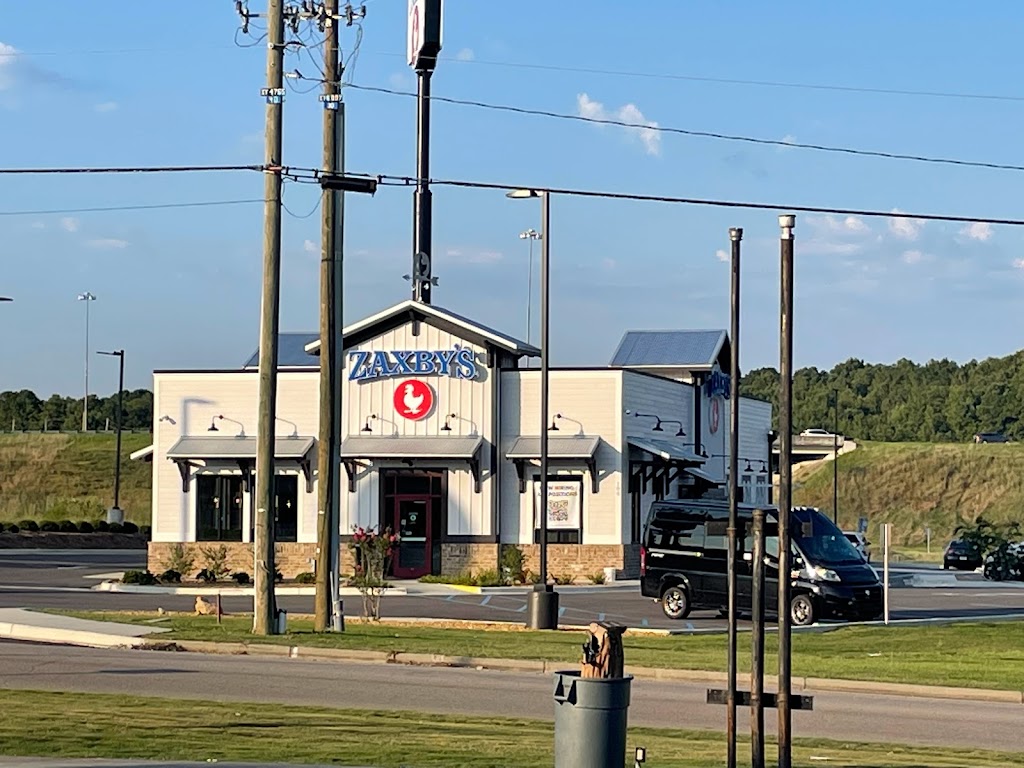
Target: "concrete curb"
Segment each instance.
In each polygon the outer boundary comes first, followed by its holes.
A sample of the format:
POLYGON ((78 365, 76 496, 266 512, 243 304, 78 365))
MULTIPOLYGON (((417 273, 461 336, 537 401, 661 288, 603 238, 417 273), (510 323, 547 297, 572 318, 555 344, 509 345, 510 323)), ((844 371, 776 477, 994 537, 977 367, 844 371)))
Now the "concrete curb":
POLYGON ((117 648, 140 647, 149 641, 144 637, 120 636, 88 631, 2 622, 0 626, 0 639, 82 646, 100 648, 117 648))
MULTIPOLYGON (((613 582, 605 585, 560 585, 556 588, 558 592, 576 594, 598 594, 610 591, 627 590, 639 590, 637 583, 623 582, 613 582)), ((488 587, 448 584, 437 584, 441 586, 445 586, 454 590, 471 594, 490 595, 520 595, 527 594, 532 591, 532 586, 488 587)))
MULTIPOLYGON (((187 586, 174 587, 125 584, 112 581, 105 581, 91 588, 93 591, 144 594, 188 595, 215 596, 219 594, 223 597, 245 597, 254 595, 254 587, 225 587, 187 586)), ((304 585, 302 586, 278 586, 274 593, 279 596, 315 596, 315 585, 304 585)), ((408 594, 406 588, 390 587, 383 591, 383 596, 404 596, 408 594)), ((360 596, 359 590, 353 587, 343 587, 338 593, 343 596, 360 596)))
MULTIPOLYGON (((141 649, 261 656, 272 656, 316 660, 483 669, 498 671, 531 672, 549 674, 572 666, 571 662, 545 660, 509 659, 403 652, 365 651, 251 643, 221 643, 206 641, 146 641, 141 644, 141 649)), ((1024 692, 837 679, 793 677, 791 689, 806 691, 829 691, 1007 703, 1024 705, 1024 692)), ((710 671, 641 667, 626 665, 625 672, 639 679, 724 684, 728 681, 725 673, 710 671)), ((765 683, 770 687, 777 687, 777 676, 766 676, 765 683)))

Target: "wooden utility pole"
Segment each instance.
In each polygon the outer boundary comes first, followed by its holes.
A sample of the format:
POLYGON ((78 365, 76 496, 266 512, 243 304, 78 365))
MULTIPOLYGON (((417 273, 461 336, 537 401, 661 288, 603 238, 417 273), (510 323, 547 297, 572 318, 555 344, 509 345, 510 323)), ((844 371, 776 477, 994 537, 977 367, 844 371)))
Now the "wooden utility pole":
MULTIPOLYGON (((340 341, 341 326, 343 253, 342 248, 342 191, 324 189, 321 203, 322 215, 322 248, 320 270, 320 364, 318 474, 318 506, 315 611, 315 632, 325 632, 331 624, 338 630, 338 572, 339 560, 340 492, 339 463, 341 436, 339 427, 342 404, 342 365, 343 345, 340 341)), ((338 0, 326 0, 324 7, 326 28, 324 45, 323 130, 323 170, 327 173, 343 173, 344 105, 340 97, 338 0)))
POLYGON ((280 286, 282 125, 284 26, 284 0, 268 0, 266 22, 268 43, 267 64, 265 151, 265 206, 259 364, 259 393, 256 460, 255 561, 254 619, 253 632, 259 635, 276 634, 274 541, 275 419, 276 411, 280 286))

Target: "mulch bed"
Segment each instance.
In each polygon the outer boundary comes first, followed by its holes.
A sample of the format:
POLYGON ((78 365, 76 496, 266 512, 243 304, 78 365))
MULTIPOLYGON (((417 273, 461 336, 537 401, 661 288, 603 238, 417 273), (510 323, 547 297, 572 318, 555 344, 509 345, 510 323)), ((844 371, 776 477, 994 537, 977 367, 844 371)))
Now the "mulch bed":
POLYGON ((146 537, 140 534, 130 534, 102 532, 88 533, 30 532, 20 532, 16 534, 5 532, 0 534, 0 549, 146 549, 148 542, 146 537))

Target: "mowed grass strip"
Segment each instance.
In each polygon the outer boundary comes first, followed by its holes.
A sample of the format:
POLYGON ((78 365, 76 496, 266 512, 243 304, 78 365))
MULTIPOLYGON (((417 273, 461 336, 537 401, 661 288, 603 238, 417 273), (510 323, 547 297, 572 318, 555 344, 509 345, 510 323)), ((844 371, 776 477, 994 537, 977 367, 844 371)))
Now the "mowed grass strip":
MULTIPOLYGON (((227 703, 91 694, 4 690, 0 692, 1 711, 19 713, 18 717, 0 718, 0 755, 41 757, 310 763, 378 766, 382 768, 452 766, 467 768, 550 768, 553 760, 553 724, 543 721, 438 715, 397 711, 370 711, 297 707, 263 703, 227 703)), ((795 739, 794 762, 797 766, 827 765, 880 768, 917 766, 979 768, 1024 765, 1024 755, 986 751, 795 739)), ((648 762, 661 768, 716 768, 724 763, 724 736, 715 732, 629 727, 627 755, 638 745, 648 749, 648 762)), ((749 740, 741 738, 740 755, 749 754, 749 740)), ((776 751, 769 745, 768 755, 773 763, 776 751)))
MULTIPOLYGON (((996 622, 908 627, 848 627, 825 632, 796 632, 793 636, 793 675, 802 677, 831 678, 1024 691, 1024 622, 996 622)), ((214 617, 172 614, 157 622, 153 613, 73 612, 78 617, 166 627, 173 631, 153 637, 159 640, 190 640, 284 644, 296 646, 502 658, 579 662, 584 633, 576 631, 541 632, 522 630, 441 628, 416 625, 347 623, 345 633, 313 633, 311 619, 289 617, 289 633, 277 636, 251 635, 251 617, 227 615, 219 626, 214 617)), ((726 671, 726 637, 722 635, 649 636, 626 633, 623 640, 626 665, 693 670, 726 671)), ((770 632, 766 637, 766 671, 777 670, 777 636, 770 632)), ((749 633, 739 634, 739 669, 749 669, 749 633)))

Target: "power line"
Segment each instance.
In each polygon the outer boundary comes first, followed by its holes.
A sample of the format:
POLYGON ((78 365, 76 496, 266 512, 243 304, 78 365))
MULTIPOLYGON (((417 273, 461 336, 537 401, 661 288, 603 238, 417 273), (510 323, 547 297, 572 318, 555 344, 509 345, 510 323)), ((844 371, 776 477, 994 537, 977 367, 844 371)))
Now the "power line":
MULTIPOLYGON (((665 203, 717 207, 859 216, 964 223, 984 223, 996 225, 1024 226, 1024 219, 1006 219, 957 215, 912 213, 900 211, 883 211, 875 209, 836 208, 820 206, 794 205, 700 198, 693 198, 566 188, 561 188, 449 179, 429 179, 430 185, 507 191, 515 189, 529 189, 561 196, 665 203)), ((375 177, 382 186, 412 186, 418 182, 414 177, 381 175, 375 177)), ((358 176, 366 174, 351 173, 346 175, 358 176)))
POLYGON ((137 173, 141 174, 158 173, 193 172, 263 171, 269 169, 264 165, 217 165, 201 166, 151 166, 129 167, 67 167, 45 168, 0 168, 0 174, 5 175, 81 174, 122 174, 137 173))
POLYGON ((223 206, 256 203, 263 203, 264 199, 238 199, 234 200, 223 200, 137 205, 56 209, 28 210, 0 211, 0 216, 41 215, 125 211, 223 206))
MULTIPOLYGON (((499 104, 431 95, 430 100, 451 104, 519 114, 595 124, 608 125, 639 130, 754 144, 878 158, 1001 170, 1024 171, 1024 166, 992 162, 976 161, 861 149, 755 137, 623 121, 610 118, 600 118, 499 104)), ((387 88, 346 83, 345 87, 363 91, 410 97, 417 97, 415 93, 387 88)))

